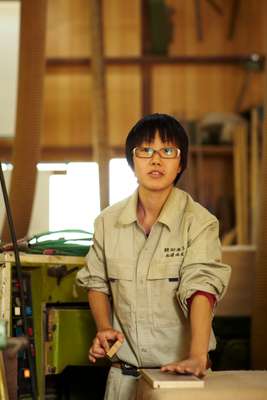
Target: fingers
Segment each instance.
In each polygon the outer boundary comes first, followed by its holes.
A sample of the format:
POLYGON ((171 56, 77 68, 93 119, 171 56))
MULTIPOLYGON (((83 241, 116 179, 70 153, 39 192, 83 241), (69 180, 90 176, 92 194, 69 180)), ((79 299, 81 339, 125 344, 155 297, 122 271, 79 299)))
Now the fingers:
POLYGON ((205 376, 206 371, 205 367, 204 367, 199 363, 197 361, 188 359, 180 362, 176 362, 168 364, 162 367, 161 370, 167 372, 167 371, 179 373, 184 374, 192 374, 198 377, 202 377, 205 376))
POLYGON ((89 360, 94 363, 96 362, 96 359, 101 358, 103 358, 105 355, 105 351, 101 346, 99 341, 96 337, 93 341, 92 345, 89 350, 89 360))
POLYGON ((120 340, 122 343, 124 340, 124 336, 121 332, 111 329, 103 331, 99 331, 93 341, 92 345, 89 350, 88 356, 90 361, 93 363, 95 363, 97 359, 106 357, 106 354, 110 348, 110 343, 112 343, 116 341, 116 340, 120 340))
POLYGON ((109 329, 111 330, 102 331, 98 332, 96 336, 97 340, 98 339, 101 346, 105 351, 106 353, 110 348, 110 343, 111 341, 111 346, 116 340, 120 340, 122 343, 124 340, 124 336, 121 332, 114 330, 109 329))

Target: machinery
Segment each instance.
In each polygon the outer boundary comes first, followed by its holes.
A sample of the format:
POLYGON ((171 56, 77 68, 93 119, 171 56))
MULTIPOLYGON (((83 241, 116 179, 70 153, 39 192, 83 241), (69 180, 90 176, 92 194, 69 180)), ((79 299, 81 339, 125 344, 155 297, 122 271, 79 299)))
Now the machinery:
MULTIPOLYGON (((51 256, 21 253, 20 258, 22 270, 25 311, 27 322, 27 334, 32 358, 34 362, 36 374, 36 386, 38 390, 36 398, 41 399, 45 397, 45 382, 48 375, 60 374, 68 366, 81 366, 89 364, 87 355, 89 344, 95 335, 95 325, 88 307, 87 294, 75 285, 74 281, 76 270, 84 266, 84 257, 62 256, 51 256)), ((5 338, 9 335, 18 338, 22 335, 21 311, 18 294, 18 283, 15 272, 15 260, 13 252, 0 254, 0 282, 1 286, 0 307, 1 314, 7 322, 5 338)), ((30 383, 29 368, 26 355, 19 351, 18 358, 18 398, 22 397, 35 398, 31 393, 30 383)), ((4 347, 7 339, 2 339, 4 347)))

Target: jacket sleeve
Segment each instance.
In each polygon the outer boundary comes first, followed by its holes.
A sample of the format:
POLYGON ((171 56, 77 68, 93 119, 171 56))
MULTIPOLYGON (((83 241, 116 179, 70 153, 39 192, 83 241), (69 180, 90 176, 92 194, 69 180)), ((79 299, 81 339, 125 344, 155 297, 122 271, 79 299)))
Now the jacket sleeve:
POLYGON ((188 311, 188 305, 187 300, 197 291, 204 291, 213 294, 216 299, 216 303, 223 297, 226 292, 231 273, 231 267, 221 262, 221 248, 219 238, 219 227, 217 219, 213 219, 203 224, 192 224, 189 231, 188 247, 180 271, 180 284, 177 293, 177 297, 184 313, 187 317, 188 311))
POLYGON ((86 258, 86 266, 79 271, 76 276, 76 284, 88 290, 93 289, 104 293, 108 295, 110 294, 109 286, 106 271, 106 266, 104 250, 104 238, 103 219, 99 216, 95 221, 94 230, 93 245, 90 249, 88 254, 86 258))

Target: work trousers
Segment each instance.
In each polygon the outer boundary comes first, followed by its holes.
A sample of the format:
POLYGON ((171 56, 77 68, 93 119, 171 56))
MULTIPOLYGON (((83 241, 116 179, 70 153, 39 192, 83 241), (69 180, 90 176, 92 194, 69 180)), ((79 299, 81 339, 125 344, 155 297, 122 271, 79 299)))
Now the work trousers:
POLYGON ((139 378, 129 375, 123 375, 121 369, 113 367, 111 367, 108 377, 106 386, 106 390, 104 400, 136 400, 137 390, 137 382, 139 378))

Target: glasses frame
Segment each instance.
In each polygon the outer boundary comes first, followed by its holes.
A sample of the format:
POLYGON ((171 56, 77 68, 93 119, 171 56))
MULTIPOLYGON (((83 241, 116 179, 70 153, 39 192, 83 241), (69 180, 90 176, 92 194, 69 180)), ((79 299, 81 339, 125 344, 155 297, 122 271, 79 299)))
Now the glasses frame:
POLYGON ((147 159, 151 159, 156 152, 160 157, 162 159, 175 159, 180 157, 181 151, 179 148, 172 146, 168 146, 160 148, 162 149, 157 150, 153 149, 152 147, 146 146, 140 147, 143 148, 148 148, 153 150, 153 152, 151 156, 147 157, 141 157, 136 155, 136 149, 140 148, 139 146, 137 147, 135 147, 132 151, 134 155, 136 158, 147 159), (161 150, 166 149, 166 148, 170 148, 178 150, 177 151, 177 155, 174 157, 163 157, 160 153, 161 150))

